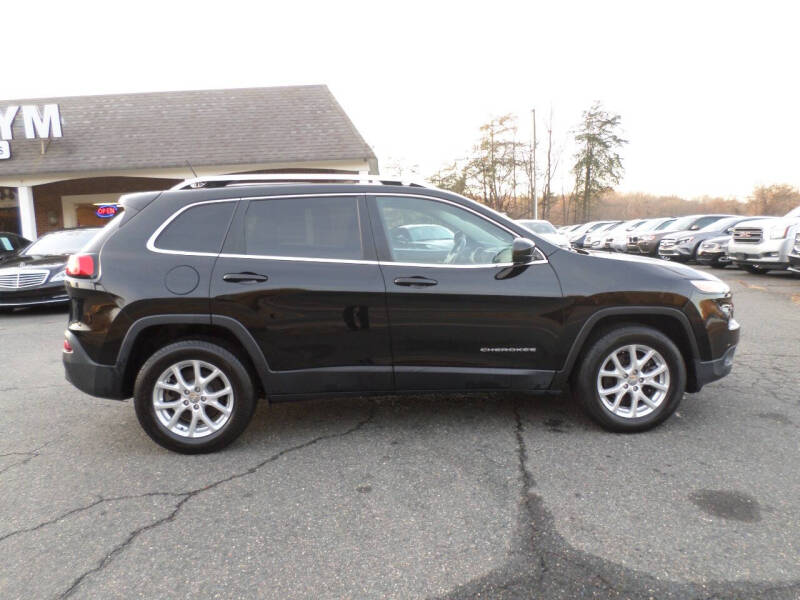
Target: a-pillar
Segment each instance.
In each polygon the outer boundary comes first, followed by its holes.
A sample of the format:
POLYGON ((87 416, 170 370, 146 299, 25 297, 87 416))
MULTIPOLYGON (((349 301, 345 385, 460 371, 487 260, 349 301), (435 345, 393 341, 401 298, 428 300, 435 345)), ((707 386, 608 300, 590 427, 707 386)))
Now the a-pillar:
POLYGON ((17 187, 17 194, 19 210, 20 228, 22 236, 30 240, 37 240, 37 235, 36 220, 33 199, 33 188, 29 186, 17 187))

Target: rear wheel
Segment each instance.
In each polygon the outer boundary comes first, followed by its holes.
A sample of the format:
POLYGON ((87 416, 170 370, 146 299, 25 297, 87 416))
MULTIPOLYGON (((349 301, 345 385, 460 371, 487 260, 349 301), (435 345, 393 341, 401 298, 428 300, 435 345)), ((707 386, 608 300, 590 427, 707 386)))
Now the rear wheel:
POLYGON ((718 261, 714 261, 710 263, 711 268, 718 269, 723 269, 726 267, 726 263, 723 263, 718 261))
POLYGON ((249 373, 240 360, 225 348, 208 342, 190 340, 171 344, 159 350, 144 363, 137 377, 134 388, 134 402, 137 416, 142 427, 153 440, 168 449, 187 454, 210 452, 223 448, 232 442, 244 431, 252 416, 255 405, 255 393, 249 373))
POLYGON ((682 355, 673 342, 661 332, 648 327, 629 325, 616 328, 606 333, 594 342, 585 354, 577 372, 574 389, 578 399, 592 418, 606 429, 618 432, 633 432, 647 430, 663 422, 677 409, 685 390, 686 380, 686 369, 682 355))

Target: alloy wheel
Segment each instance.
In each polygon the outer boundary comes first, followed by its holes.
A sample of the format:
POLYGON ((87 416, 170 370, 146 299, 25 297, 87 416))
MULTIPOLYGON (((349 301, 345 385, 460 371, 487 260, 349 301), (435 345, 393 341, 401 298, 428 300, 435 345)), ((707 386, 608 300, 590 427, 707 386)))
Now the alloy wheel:
POLYGON ((629 344, 612 351, 602 362, 597 376, 596 389, 605 408, 618 417, 629 419, 644 417, 652 413, 665 401, 670 385, 670 369, 664 357, 656 350, 644 344, 629 344))
POLYGON ((165 370, 156 381, 152 396, 153 407, 158 421, 165 429, 178 436, 190 438, 200 438, 208 436, 222 429, 229 421, 233 411, 235 401, 233 388, 228 378, 222 370, 209 362, 198 360, 186 360, 174 364, 165 370))

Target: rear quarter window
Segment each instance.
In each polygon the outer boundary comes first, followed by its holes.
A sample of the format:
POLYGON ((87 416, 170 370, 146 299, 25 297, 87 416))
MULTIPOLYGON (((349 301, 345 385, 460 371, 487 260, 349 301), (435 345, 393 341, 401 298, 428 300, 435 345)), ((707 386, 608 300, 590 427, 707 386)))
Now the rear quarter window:
POLYGON ((154 245, 155 249, 181 252, 208 253, 216 254, 220 252, 236 204, 235 200, 223 202, 212 202, 191 206, 181 212, 173 218, 155 240, 154 245))

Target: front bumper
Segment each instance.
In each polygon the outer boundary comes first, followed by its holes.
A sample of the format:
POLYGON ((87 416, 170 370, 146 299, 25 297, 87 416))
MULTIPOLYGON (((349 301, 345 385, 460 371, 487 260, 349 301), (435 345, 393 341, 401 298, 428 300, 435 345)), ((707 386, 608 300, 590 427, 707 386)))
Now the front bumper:
MULTIPOLYGON (((699 391, 704 385, 720 379, 724 377, 732 371, 734 355, 737 347, 735 343, 720 358, 709 361, 701 361, 694 358, 694 363, 695 381, 691 391, 695 392, 699 391)), ((735 339, 738 341, 738 331, 735 339)))
POLYGON ((113 365, 105 365, 94 362, 87 354, 74 334, 67 330, 65 334, 66 339, 73 351, 62 353, 62 360, 65 370, 65 377, 70 383, 80 390, 90 395, 109 399, 122 400, 131 396, 123 391, 123 374, 113 365))
POLYGON ((54 304, 68 303, 69 299, 64 284, 18 289, 5 289, 0 290, 0 307, 6 307, 10 308, 54 304))
POLYGON ((737 265, 751 265, 763 267, 768 267, 772 269, 784 269, 789 267, 787 241, 786 239, 779 239, 777 240, 764 240, 756 244, 739 242, 732 242, 728 248, 728 254, 732 262, 737 265))
POLYGON ((789 270, 790 270, 796 273, 800 273, 800 254, 796 255, 791 253, 788 258, 789 260, 789 270))
POLYGON ((660 240, 658 241, 639 241, 637 245, 639 253, 644 255, 653 256, 657 256, 660 240))
POLYGON ((731 261, 724 250, 708 251, 700 249, 698 252, 696 259, 698 263, 704 264, 721 263, 728 263, 731 261))
POLYGON ((687 261, 691 258, 693 249, 689 246, 675 245, 664 248, 659 246, 658 253, 660 257, 678 260, 687 261))

